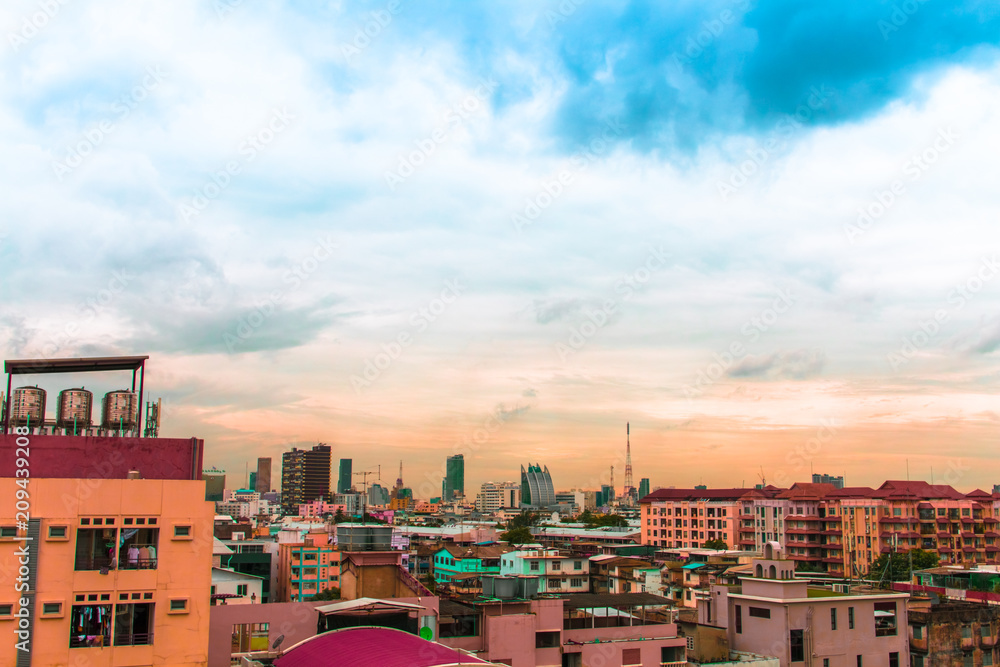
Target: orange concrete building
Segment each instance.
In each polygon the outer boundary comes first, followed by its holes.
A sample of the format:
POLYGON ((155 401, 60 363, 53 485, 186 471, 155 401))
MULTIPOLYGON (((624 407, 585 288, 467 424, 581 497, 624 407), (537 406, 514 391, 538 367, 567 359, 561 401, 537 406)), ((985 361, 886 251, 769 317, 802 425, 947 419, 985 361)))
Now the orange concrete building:
MULTIPOLYGON (((0 632, 12 638, 19 627, 28 633, 32 664, 56 667, 85 664, 91 667, 149 665, 194 666, 207 664, 214 506, 204 500, 204 481, 173 479, 72 479, 30 478, 21 485, 16 478, 0 478, 0 517, 0 632), (18 491, 27 491, 31 520, 27 530, 19 529, 14 502, 18 491), (16 591, 25 561, 35 584, 22 594, 16 591)), ((14 665, 19 652, 12 641, 0 648, 0 665, 14 665)))

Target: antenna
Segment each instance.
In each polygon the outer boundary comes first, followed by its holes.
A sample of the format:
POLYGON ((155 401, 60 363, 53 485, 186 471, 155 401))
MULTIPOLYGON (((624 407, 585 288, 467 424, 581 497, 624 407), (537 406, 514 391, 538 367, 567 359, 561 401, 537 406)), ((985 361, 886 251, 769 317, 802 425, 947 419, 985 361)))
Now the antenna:
POLYGON ((760 479, 762 488, 767 486, 766 485, 766 481, 763 470, 763 469, 761 465, 760 470, 758 476, 760 479))
POLYGON ((611 492, 610 497, 608 500, 609 507, 615 499, 616 493, 615 494, 614 477, 614 465, 611 465, 610 470, 610 482, 611 492))
POLYGON ((633 495, 635 491, 633 481, 633 475, 630 450, 630 426, 627 421, 627 446, 626 453, 625 476, 623 494, 626 498, 626 501, 630 506, 633 495))

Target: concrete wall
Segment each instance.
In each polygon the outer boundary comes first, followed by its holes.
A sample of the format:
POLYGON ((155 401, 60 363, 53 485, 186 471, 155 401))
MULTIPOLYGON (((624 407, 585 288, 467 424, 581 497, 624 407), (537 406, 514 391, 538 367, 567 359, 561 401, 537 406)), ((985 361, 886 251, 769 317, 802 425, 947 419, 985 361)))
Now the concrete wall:
MULTIPOLYGON (((203 462, 204 441, 193 438, 189 439, 29 435, 31 477, 46 478, 125 479, 130 470, 137 469, 145 479, 165 479, 188 480, 200 479, 203 462)), ((0 477, 15 477, 16 456, 0 456, 0 477)), ((17 435, 0 435, 0 448, 13 453, 16 445, 17 435)))
MULTIPOLYGON (((208 642, 214 506, 204 500, 204 481, 102 479, 31 479, 28 485, 31 518, 41 519, 41 537, 38 544, 35 622, 33 637, 33 664, 54 667, 85 664, 93 667, 120 665, 205 665, 208 642), (113 569, 102 575, 99 570, 75 571, 75 554, 80 517, 114 518, 114 528, 123 529, 125 517, 156 518, 159 531, 156 569, 113 569), (128 603, 154 603, 154 641, 152 646, 69 648, 71 609, 79 594, 98 594, 98 600, 82 604, 120 604, 120 594, 128 595, 128 603), (62 603, 62 615, 40 619, 42 603, 62 603), (174 539, 174 525, 192 526, 190 539, 174 539), (187 610, 181 613, 170 613, 171 599, 187 599, 187 610), (48 538, 48 526, 66 526, 66 538, 48 538), (131 593, 153 596, 133 601, 131 593)), ((25 543, 6 539, 0 540, 0 602, 18 607, 14 584, 18 572, 16 550, 25 543)), ((0 525, 14 525, 16 479, 0 479, 0 497, 12 499, 0 507, 0 525)), ((16 657, 12 640, 0 647, 0 665, 13 665, 16 657)), ((0 633, 13 638, 13 620, 0 620, 0 633)))

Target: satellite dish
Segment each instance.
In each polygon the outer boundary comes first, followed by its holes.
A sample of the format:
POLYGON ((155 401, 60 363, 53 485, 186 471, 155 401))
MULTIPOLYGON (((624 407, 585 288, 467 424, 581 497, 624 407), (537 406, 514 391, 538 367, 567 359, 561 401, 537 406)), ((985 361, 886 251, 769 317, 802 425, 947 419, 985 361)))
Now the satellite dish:
POLYGON ((276 650, 280 645, 283 641, 285 637, 284 634, 283 634, 276 638, 272 645, 272 650, 276 650))

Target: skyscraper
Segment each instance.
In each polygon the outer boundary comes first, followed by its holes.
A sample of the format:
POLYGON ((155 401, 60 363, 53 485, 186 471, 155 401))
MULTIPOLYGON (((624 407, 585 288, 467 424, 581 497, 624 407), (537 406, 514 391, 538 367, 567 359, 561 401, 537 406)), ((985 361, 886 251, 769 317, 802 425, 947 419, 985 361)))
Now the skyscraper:
POLYGON ((310 450, 299 450, 295 448, 282 454, 282 509, 285 514, 297 514, 299 505, 319 499, 330 501, 332 497, 330 486, 331 470, 331 449, 328 445, 318 444, 310 450))
POLYGON ((281 502, 283 514, 298 514, 298 506, 304 502, 303 478, 305 461, 305 451, 295 448, 282 454, 281 502))
POLYGON ((341 458, 339 466, 339 475, 338 479, 337 492, 342 494, 350 492, 352 485, 352 459, 347 459, 341 458))
POLYGON ((257 459, 256 486, 251 488, 260 493, 266 493, 271 491, 271 478, 272 466, 270 457, 261 457, 257 459))
POLYGON ((330 446, 320 443, 305 453, 305 465, 303 477, 303 490, 305 502, 321 499, 328 502, 332 500, 331 485, 331 450, 330 446))
POLYGON ((538 464, 533 465, 529 464, 527 470, 521 465, 521 504, 537 508, 544 508, 555 503, 555 494, 552 480, 547 467, 543 468, 538 464))
POLYGON ((639 486, 638 498, 640 499, 650 494, 650 480, 647 478, 641 478, 639 486))
POLYGON ((446 476, 444 479, 442 493, 442 501, 447 502, 453 500, 457 494, 464 496, 464 455, 459 454, 448 457, 446 461, 446 476))

